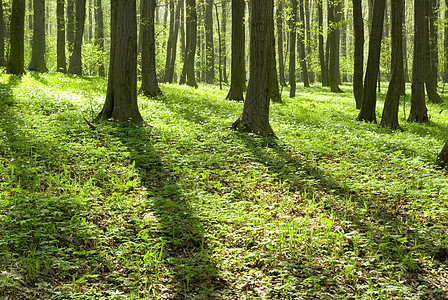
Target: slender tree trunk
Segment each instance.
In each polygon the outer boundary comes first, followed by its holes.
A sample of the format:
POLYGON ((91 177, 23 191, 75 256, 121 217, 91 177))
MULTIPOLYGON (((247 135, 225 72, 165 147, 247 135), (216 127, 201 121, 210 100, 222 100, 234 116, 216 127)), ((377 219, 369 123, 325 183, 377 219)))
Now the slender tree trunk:
POLYGON ((427 0, 414 0, 414 8, 423 8, 414 10, 414 29, 415 33, 414 38, 414 53, 413 58, 412 81, 411 109, 408 122, 424 123, 429 121, 427 111, 425 100, 424 80, 425 78, 425 60, 426 52, 425 41, 427 32, 426 17, 424 8, 427 0))
POLYGON ((179 0, 180 10, 181 8, 180 17, 180 47, 181 61, 184 62, 185 62, 186 47, 185 20, 185 1, 183 0, 179 0))
POLYGON ((427 18, 428 31, 426 35, 425 43, 427 44, 426 57, 426 63, 427 69, 425 79, 426 88, 429 101, 433 103, 438 103, 443 102, 437 91, 437 86, 438 74, 437 70, 438 66, 438 53, 437 46, 438 36, 436 23, 437 19, 436 10, 437 12, 439 8, 438 1, 434 0, 428 0, 426 10, 427 8, 427 18))
MULTIPOLYGON (((272 10, 272 15, 267 21, 269 22, 268 27, 269 31, 266 33, 269 40, 269 46, 268 52, 269 50, 268 56, 269 60, 267 62, 271 71, 268 73, 269 77, 269 97, 273 102, 282 103, 278 81, 278 73, 276 65, 275 44, 275 28, 274 23, 273 12, 272 10)), ((270 1, 272 0, 267 0, 270 1)))
POLYGON ((10 36, 10 46, 9 59, 7 67, 7 72, 11 74, 21 74, 25 73, 24 66, 24 32, 25 22, 24 24, 25 16, 25 0, 13 0, 12 3, 11 13, 10 36))
MULTIPOLYGON (((310 66, 311 64, 312 51, 311 48, 311 25, 312 11, 310 5, 310 1, 308 0, 304 0, 304 6, 305 10, 304 19, 305 37, 306 37, 305 41, 306 49, 306 55, 307 65, 310 66)), ((310 84, 315 82, 315 76, 314 72, 312 68, 308 68, 308 76, 310 84)))
POLYGON ((57 0, 57 71, 60 72, 65 73, 66 71, 66 65, 65 44, 65 23, 64 8, 65 0, 57 0))
POLYGON ((398 115, 400 97, 402 90, 402 83, 404 79, 403 72, 403 58, 402 43, 403 39, 402 20, 403 0, 395 0, 391 2, 392 41, 391 64, 391 78, 387 94, 384 105, 382 117, 380 125, 383 127, 388 127, 394 130, 399 128, 398 115))
MULTIPOLYGON (((104 24, 103 15, 102 0, 96 0, 95 13, 95 42, 101 52, 104 52, 104 24)), ((105 67, 102 61, 101 63, 98 72, 99 72, 99 76, 105 76, 105 67)))
MULTIPOLYGON (((347 60, 347 26, 346 22, 347 16, 345 15, 346 13, 346 9, 344 8, 341 14, 342 19, 341 21, 342 23, 340 29, 340 41, 341 45, 340 50, 340 54, 341 58, 345 61, 347 60)), ((341 82, 348 82, 348 79, 347 72, 343 71, 341 82)))
POLYGON ((275 136, 269 122, 269 113, 270 99, 269 95, 270 83, 270 73, 272 69, 268 62, 273 59, 275 60, 275 56, 271 59, 272 54, 271 47, 272 39, 266 38, 266 34, 270 32, 274 33, 273 18, 273 0, 267 0, 263 1, 251 1, 251 8, 252 16, 251 20, 250 59, 250 76, 246 98, 241 116, 233 123, 232 127, 239 130, 242 129, 265 136, 275 136))
POLYGON ((376 84, 378 76, 381 46, 383 24, 384 18, 385 0, 375 0, 373 10, 372 28, 370 33, 369 50, 367 66, 364 84, 362 106, 359 114, 357 118, 358 121, 363 121, 376 123, 376 84))
POLYGON ((305 21, 304 4, 304 0, 299 0, 298 5, 299 3, 300 19, 301 19, 298 26, 298 43, 299 49, 300 63, 302 71, 302 76, 305 88, 310 86, 309 81, 309 77, 307 63, 307 58, 305 44, 305 21))
POLYGON ((32 56, 31 61, 29 66, 29 70, 41 72, 45 72, 48 71, 45 61, 45 52, 46 48, 45 37, 45 0, 33 0, 34 10, 34 22, 33 33, 32 52, 32 56))
POLYGON ((329 86, 328 81, 328 70, 325 58, 325 51, 323 25, 323 9, 322 4, 323 0, 317 0, 318 16, 319 35, 318 38, 319 46, 318 44, 319 50, 319 58, 321 70, 321 78, 322 86, 329 86))
POLYGON ((279 72, 279 77, 280 83, 282 86, 286 86, 284 61, 283 46, 283 35, 284 9, 284 5, 283 0, 279 0, 278 3, 276 18, 277 24, 277 38, 278 50, 279 72))
POLYGON ((361 109, 363 92, 363 79, 364 49, 364 27, 362 15, 362 9, 361 0, 353 0, 353 17, 354 37, 355 41, 354 46, 354 65, 353 84, 353 88, 356 104, 356 109, 361 109))
POLYGON ((245 54, 245 0, 232 0, 231 4, 232 6, 232 23, 231 60, 231 83, 229 92, 226 98, 227 100, 244 101, 244 97, 243 95, 245 88, 246 77, 245 54))
POLYGON ((195 54, 196 50, 197 28, 197 21, 196 0, 187 0, 187 4, 186 11, 187 11, 186 18, 186 50, 185 61, 182 73, 180 84, 186 84, 193 87, 197 88, 198 86, 196 82, 195 75, 195 54))
POLYGON ((341 9, 341 4, 340 0, 336 0, 335 2, 329 2, 328 7, 328 14, 329 28, 332 28, 328 35, 329 45, 329 79, 330 87, 332 92, 337 93, 342 92, 338 85, 339 83, 339 60, 340 38, 339 20, 339 16, 341 9))
POLYGON ((70 62, 68 72, 71 74, 82 75, 82 58, 81 53, 83 36, 85 20, 86 8, 86 0, 77 0, 76 5, 75 37, 75 41, 73 51, 70 58, 70 62))
POLYGON ((226 39, 227 33, 227 21, 228 11, 227 2, 223 0, 222 5, 222 27, 221 36, 222 34, 221 40, 220 38, 222 48, 222 52, 220 57, 222 58, 222 69, 223 69, 222 73, 223 77, 223 81, 227 83, 228 82, 227 65, 227 44, 226 46, 227 37, 226 39))
POLYGON ((215 62, 214 64, 215 59, 214 52, 215 52, 213 40, 213 0, 206 0, 205 19, 206 56, 205 55, 206 61, 205 67, 206 69, 206 77, 205 79, 207 83, 213 83, 215 80, 215 62))
MULTIPOLYGON (((170 17, 170 33, 169 38, 167 44, 167 54, 166 61, 165 65, 164 82, 172 83, 173 81, 175 63, 177 50, 177 43, 179 28, 180 20, 180 6, 178 2, 175 14, 173 12, 170 17)), ((170 4, 172 11, 174 11, 174 1, 171 1, 170 4)))
POLYGON ((0 1, 0 66, 4 66, 6 65, 5 58, 5 32, 4 11, 3 1, 1 0, 0 1))
POLYGON ((289 73, 290 95, 291 98, 295 97, 296 93, 296 50, 297 28, 297 7, 298 5, 297 0, 291 0, 291 13, 289 23, 290 41, 290 45, 289 43, 290 48, 289 55, 290 53, 289 62, 289 73))
POLYGON ((67 27, 66 29, 68 49, 72 54, 75 41, 75 0, 67 0, 67 27))
POLYGON ((119 123, 129 121, 140 125, 144 121, 138 109, 137 100, 137 33, 136 10, 136 0, 111 0, 111 40, 110 63, 106 99, 102 110, 96 118, 106 120, 112 120, 119 123))

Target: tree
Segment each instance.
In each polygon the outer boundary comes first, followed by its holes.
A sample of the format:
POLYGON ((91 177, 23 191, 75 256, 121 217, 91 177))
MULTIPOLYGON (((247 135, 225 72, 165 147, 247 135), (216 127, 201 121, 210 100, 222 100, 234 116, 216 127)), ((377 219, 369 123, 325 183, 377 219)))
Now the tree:
MULTIPOLYGON (((104 25, 103 17, 102 0, 96 0, 95 13, 95 43, 98 47, 101 52, 105 51, 104 50, 104 33, 103 29, 104 25)), ((99 70, 98 69, 99 76, 105 76, 105 68, 103 62, 100 63, 99 70)))
POLYGON ((402 89, 402 82, 404 81, 403 56, 402 48, 403 36, 402 18, 403 0, 395 0, 391 2, 392 37, 391 35, 392 42, 391 63, 392 64, 391 71, 391 78, 387 94, 384 105, 382 117, 380 125, 383 127, 388 127, 394 130, 399 128, 398 117, 399 102, 402 89))
POLYGON ((215 59, 214 52, 215 52, 213 40, 214 39, 213 34, 213 0, 206 0, 205 15, 205 37, 206 41, 205 48, 206 46, 205 56, 206 60, 205 61, 206 75, 205 81, 208 83, 213 83, 215 79, 215 59))
POLYGON ((323 24, 323 9, 322 4, 323 0, 317 0, 318 16, 318 23, 319 33, 318 38, 319 46, 318 44, 319 52, 319 59, 321 70, 321 78, 322 86, 327 86, 329 85, 328 80, 328 69, 325 57, 324 33, 323 24))
MULTIPOLYGON (((170 28, 169 37, 167 43, 167 52, 166 59, 164 76, 163 81, 165 82, 172 83, 174 74, 175 65, 177 50, 177 41, 179 32, 180 16, 180 4, 178 3, 176 10, 175 15, 172 13, 170 17, 170 28)), ((172 12, 174 9, 174 1, 170 1, 170 8, 172 12)))
POLYGON ((333 1, 328 1, 328 25, 330 32, 328 33, 329 53, 329 73, 329 81, 330 87, 332 92, 336 93, 343 92, 339 87, 339 59, 340 37, 339 20, 341 12, 341 0, 337 0, 333 1))
POLYGON ((82 44, 84 29, 86 9, 86 0, 76 0, 76 9, 75 32, 75 37, 73 51, 70 57, 70 62, 68 72, 71 74, 82 75, 82 58, 81 54, 82 44))
POLYGON ((304 0, 299 0, 299 4, 300 18, 301 19, 299 23, 298 24, 298 43, 299 47, 300 65, 301 65, 303 82, 305 87, 309 87, 310 86, 309 81, 309 77, 307 63, 307 57, 305 45, 305 21, 304 4, 304 0))
POLYGON ((437 14, 436 13, 439 9, 438 4, 438 0, 427 0, 426 10, 428 31, 425 36, 426 52, 426 66, 427 70, 425 73, 425 81, 426 89, 429 101, 435 103, 439 103, 443 101, 437 92, 437 82, 438 74, 437 70, 438 64, 438 57, 437 42, 438 38, 436 22, 437 18, 437 14))
POLYGON ((363 86, 363 75, 364 53, 364 27, 362 13, 362 9, 361 0, 353 0, 353 16, 354 42, 354 60, 353 83, 353 87, 354 95, 356 103, 356 108, 360 110, 362 102, 363 86))
POLYGON ((56 12, 57 18, 57 71, 65 73, 66 71, 66 66, 65 43, 65 27, 64 6, 65 0, 57 0, 57 14, 56 12))
POLYGON ((156 68, 155 40, 154 17, 155 9, 156 5, 155 0, 141 0, 141 9, 140 32, 142 36, 142 82, 140 90, 140 93, 150 97, 155 97, 162 94, 157 81, 156 68))
POLYGON ((291 0, 291 11, 289 23, 290 40, 289 45, 290 45, 289 58, 289 73, 290 95, 291 98, 295 97, 296 93, 296 51, 297 29, 297 7, 298 5, 297 0, 291 0))
POLYGON ((241 116, 231 125, 235 129, 243 129, 264 136, 275 136, 269 122, 269 108, 270 102, 269 91, 271 66, 269 62, 272 60, 272 51, 270 51, 272 39, 266 37, 266 33, 274 32, 273 13, 274 5, 273 0, 265 0, 261 1, 251 1, 250 4, 252 15, 251 19, 250 42, 250 75, 246 98, 241 116))
POLYGON ((444 146, 441 151, 437 157, 435 164, 440 167, 442 168, 446 168, 448 165, 448 142, 447 140, 444 146))
POLYGON ((227 21, 228 11, 227 2, 223 0, 222 5, 222 37, 220 38, 221 50, 221 54, 220 56, 222 60, 222 76, 223 81, 227 83, 228 82, 227 65, 227 48, 226 44, 227 28, 227 21))
POLYGON ((245 88, 246 75, 245 64, 245 29, 244 25, 245 13, 245 0, 232 0, 231 4, 232 8, 232 20, 231 55, 231 83, 229 92, 226 99, 238 101, 244 101, 244 97, 243 95, 245 88))
POLYGON ((357 118, 358 121, 363 121, 376 123, 376 86, 379 70, 380 53, 381 49, 382 31, 384 18, 385 0, 375 0, 373 7, 373 11, 372 24, 370 34, 369 48, 368 59, 364 83, 362 104, 360 112, 357 118))
POLYGON ((24 66, 24 40, 25 0, 13 0, 12 3, 11 13, 10 38, 10 50, 9 59, 7 67, 7 72, 11 74, 21 74, 25 73, 24 66))
POLYGON ((425 42, 427 31, 427 24, 425 9, 426 0, 414 0, 415 8, 422 8, 420 9, 414 9, 414 48, 413 57, 412 80, 411 109, 408 119, 408 122, 414 122, 421 123, 428 122, 427 107, 426 109, 424 84, 425 78, 425 67, 426 51, 425 42))
POLYGON ((3 2, 4 1, 0 0, 0 66, 5 66, 5 54, 4 50, 5 46, 5 26, 3 8, 3 2))
POLYGON ((285 76, 285 72, 283 46, 284 41, 283 40, 283 33, 284 11, 284 5, 283 0, 279 0, 278 3, 276 16, 277 26, 277 46, 278 50, 279 72, 279 77, 280 83, 283 87, 284 86, 286 85, 285 76))
POLYGON ((140 125, 144 121, 138 109, 137 98, 137 32, 136 9, 136 0, 111 0, 111 41, 110 62, 108 78, 108 85, 105 104, 96 119, 111 120, 118 122, 125 122, 129 121, 140 125))
POLYGON ((187 0, 186 15, 186 44, 185 51, 186 51, 180 84, 186 84, 193 87, 197 88, 198 86, 196 82, 195 75, 195 54, 196 50, 197 28, 197 21, 196 0, 187 0))
POLYGON ((73 51, 73 47, 75 42, 75 0, 67 0, 67 12, 66 10, 67 18, 67 26, 66 30, 67 38, 66 38, 68 46, 68 51, 69 49, 70 53, 73 51))
POLYGON ((32 49, 32 56, 30 64, 28 68, 33 71, 43 72, 47 71, 45 60, 45 52, 46 48, 45 41, 45 0, 33 0, 34 14, 33 12, 34 20, 33 32, 32 49))

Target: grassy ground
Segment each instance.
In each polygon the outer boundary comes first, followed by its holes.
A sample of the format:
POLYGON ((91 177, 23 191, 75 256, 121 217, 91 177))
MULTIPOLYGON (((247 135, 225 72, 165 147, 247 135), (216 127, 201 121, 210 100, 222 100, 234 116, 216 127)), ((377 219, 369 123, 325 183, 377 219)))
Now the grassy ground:
POLYGON ((98 131, 91 130, 82 118, 93 119, 105 98, 106 80, 97 78, 80 78, 57 74, 31 74, 21 77, 0 75, 0 299, 381 299, 448 299, 448 196, 447 171, 434 169, 433 162, 448 136, 448 112, 443 105, 430 105, 431 124, 406 124, 402 107, 400 115, 403 131, 392 132, 374 125, 354 121, 357 115, 349 85, 342 87, 347 93, 335 95, 317 86, 299 92, 295 99, 289 99, 284 91, 284 104, 271 105, 271 124, 280 140, 267 139, 230 130, 229 126, 241 112, 242 104, 224 101, 225 93, 213 86, 202 86, 196 90, 176 85, 162 85, 165 96, 155 99, 139 98, 140 108, 147 124, 141 128, 130 125, 98 124, 98 131))

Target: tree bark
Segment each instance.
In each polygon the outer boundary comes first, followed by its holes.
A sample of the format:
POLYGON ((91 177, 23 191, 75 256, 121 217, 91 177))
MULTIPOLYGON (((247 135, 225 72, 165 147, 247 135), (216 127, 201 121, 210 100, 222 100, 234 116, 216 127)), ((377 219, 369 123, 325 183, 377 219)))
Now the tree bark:
POLYGON ((266 38, 266 34, 274 31, 273 24, 273 12, 274 6, 273 0, 266 0, 264 1, 250 1, 252 16, 251 20, 250 41, 250 75, 246 99, 241 116, 233 123, 232 128, 239 130, 244 130, 265 136, 275 136, 269 122, 269 109, 270 101, 269 97, 270 73, 272 69, 268 62, 272 59, 269 56, 273 55, 270 50, 272 39, 266 38))
POLYGON ((24 43, 25 11, 25 0, 13 0, 12 5, 11 11, 10 38, 10 50, 9 59, 7 67, 7 72, 11 74, 21 74, 25 73, 24 66, 24 43))
POLYGON ((140 93, 146 96, 152 97, 156 97, 162 94, 157 81, 156 67, 155 40, 154 15, 156 6, 155 0, 141 0, 141 10, 140 33, 142 36, 142 82, 140 90, 140 93))
POLYGON ((136 0, 111 0, 111 40, 110 63, 106 99, 102 110, 96 119, 111 120, 120 123, 129 121, 140 125, 144 121, 138 109, 137 98, 137 32, 136 9, 136 0))
POLYGON ((403 40, 402 15, 403 5, 403 0, 395 0, 391 2, 391 4, 392 40, 391 65, 391 78, 387 94, 384 105, 382 117, 380 125, 383 127, 390 127, 392 130, 399 129, 398 114, 400 97, 402 90, 402 83, 404 79, 402 42, 403 40))
POLYGON ((319 46, 318 44, 319 50, 319 59, 321 70, 321 78, 322 86, 329 86, 328 81, 328 68, 326 63, 325 54, 324 36, 323 21, 323 9, 322 4, 323 0, 317 0, 318 16, 319 35, 318 38, 319 46))
POLYGON ((385 0, 375 0, 373 8, 373 12, 372 27, 370 33, 369 50, 367 66, 364 83, 362 106, 359 114, 357 118, 358 121, 362 121, 376 123, 376 85, 379 71, 379 67, 383 24, 384 18, 385 0))
POLYGON ((226 43, 227 29, 227 19, 228 13, 227 2, 223 0, 222 5, 222 28, 221 35, 222 35, 220 39, 222 48, 221 50, 222 68, 222 76, 223 81, 227 83, 228 82, 227 65, 227 47, 226 43))
POLYGON ((412 81, 411 109, 408 122, 424 123, 429 121, 426 108, 424 84, 425 78, 425 61, 426 51, 425 42, 427 31, 425 8, 424 10, 426 0, 414 0, 414 8, 423 8, 414 10, 414 29, 415 33, 414 38, 414 51, 413 58, 412 81))
POLYGON ((68 49, 71 53, 73 51, 73 47, 75 42, 75 0, 67 0, 67 27, 66 29, 68 49))
POLYGON ((186 11, 187 11, 186 18, 186 51, 184 64, 181 77, 180 84, 186 84, 193 87, 197 88, 198 86, 196 82, 195 75, 195 56, 196 50, 197 28, 197 19, 196 0, 187 0, 187 4, 186 11))
POLYGON ((28 68, 33 71, 44 72, 48 71, 45 61, 45 53, 46 49, 45 36, 45 0, 33 0, 34 14, 33 38, 32 45, 32 56, 30 64, 28 68))
POLYGON ((231 4, 232 6, 232 30, 231 53, 231 83, 229 93, 225 99, 237 101, 244 101, 244 97, 243 95, 246 84, 245 47, 245 29, 244 25, 245 21, 245 0, 232 0, 231 4))
MULTIPOLYGON (((172 14, 173 18, 170 21, 170 35, 167 44, 167 54, 166 61, 165 65, 164 82, 172 83, 173 81, 175 65, 177 49, 177 42, 179 30, 180 18, 180 4, 178 3, 175 14, 176 15, 172 14), (173 24, 173 28, 171 30, 171 24, 173 24)), ((174 1, 171 1, 172 8, 174 11, 174 1)))
POLYGON ((4 10, 3 2, 4 1, 0 0, 0 66, 4 66, 6 65, 5 58, 5 49, 4 51, 5 45, 5 31, 4 10))
POLYGON ((206 0, 205 24, 206 52, 205 60, 206 64, 205 63, 206 73, 206 77, 205 79, 207 83, 213 83, 215 80, 215 62, 214 64, 215 59, 214 52, 215 52, 214 48, 213 37, 213 0, 206 0))
POLYGON ((364 27, 362 15, 362 9, 361 0, 353 0, 353 15, 354 41, 354 64, 353 83, 353 87, 354 95, 356 103, 356 108, 361 110, 363 91, 363 80, 364 48, 364 27))
POLYGON ((278 3, 276 18, 277 24, 277 46, 278 50, 279 72, 279 79, 280 83, 282 86, 286 86, 285 73, 284 59, 283 48, 283 35, 284 9, 284 5, 283 0, 279 0, 278 3))
POLYGON ((295 97, 296 93, 296 50, 297 28, 297 7, 298 5, 297 0, 291 0, 291 10, 289 24, 290 30, 289 28, 290 36, 289 67, 289 73, 290 95, 291 98, 295 97))
POLYGON ((82 57, 81 53, 83 37, 86 9, 86 0, 77 0, 76 5, 76 9, 75 32, 75 41, 72 53, 70 57, 70 62, 68 72, 71 74, 82 75, 82 57))
POLYGON ((272 15, 267 21, 269 22, 268 27, 269 31, 266 32, 267 37, 269 40, 268 56, 267 56, 269 60, 267 62, 269 65, 270 72, 268 73, 269 77, 269 87, 268 94, 270 99, 274 102, 280 103, 282 102, 279 88, 278 79, 278 74, 276 65, 275 44, 275 29, 274 23, 273 12, 272 10, 272 15))
MULTIPOLYGON (((104 52, 104 24, 103 15, 102 0, 96 0, 95 13, 95 42, 101 52, 104 52)), ((105 76, 105 67, 102 61, 101 63, 98 70, 99 76, 105 76)))
POLYGON ((299 49, 300 63, 302 71, 302 75, 304 86, 304 87, 308 87, 310 86, 309 81, 309 77, 307 63, 307 58, 305 44, 305 21, 304 4, 304 0, 299 0, 299 5, 300 17, 300 21, 298 25, 298 41, 299 49))
POLYGON ((448 140, 437 157, 435 164, 440 167, 443 168, 444 168, 448 167, 448 140))
POLYGON ((60 72, 65 73, 66 71, 66 64, 65 43, 65 25, 64 6, 65 0, 57 0, 57 71, 60 72))
POLYGON ((439 8, 438 2, 434 0, 428 0, 426 8, 427 10, 427 19, 428 31, 426 35, 425 43, 427 44, 426 57, 426 63, 427 69, 425 79, 426 88, 429 101, 433 103, 438 103, 443 102, 437 91, 437 82, 438 74, 437 70, 438 66, 438 54, 437 43, 438 39, 437 28, 436 24, 437 18, 436 12, 439 8))
POLYGON ((339 57, 340 41, 339 16, 341 9, 340 0, 336 0, 335 2, 328 2, 328 23, 330 32, 328 33, 329 53, 329 80, 330 88, 332 92, 336 93, 343 92, 339 87, 339 57))

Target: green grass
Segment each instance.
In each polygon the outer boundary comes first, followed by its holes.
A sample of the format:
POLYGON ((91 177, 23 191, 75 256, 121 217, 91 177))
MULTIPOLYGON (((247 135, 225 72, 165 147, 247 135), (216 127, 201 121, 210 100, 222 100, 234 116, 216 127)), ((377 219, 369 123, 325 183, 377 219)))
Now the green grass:
POLYGON ((107 84, 106 79, 31 73, 21 77, 6 75, 0 76, 0 298, 13 299, 393 299, 448 299, 448 193, 447 172, 434 167, 435 158, 448 136, 447 104, 429 105, 431 124, 408 124, 404 118, 410 105, 408 95, 405 112, 400 108, 400 121, 403 131, 392 132, 374 125, 357 122, 350 86, 343 86, 344 94, 333 94, 318 86, 300 90, 296 98, 288 99, 286 88, 283 92, 284 104, 271 105, 271 124, 279 140, 229 130, 230 126, 242 110, 242 104, 223 100, 226 92, 208 84, 197 89, 175 85, 162 85, 164 96, 157 99, 138 98, 146 126, 99 124, 97 131, 92 131, 82 119, 92 119, 101 108, 107 84))

